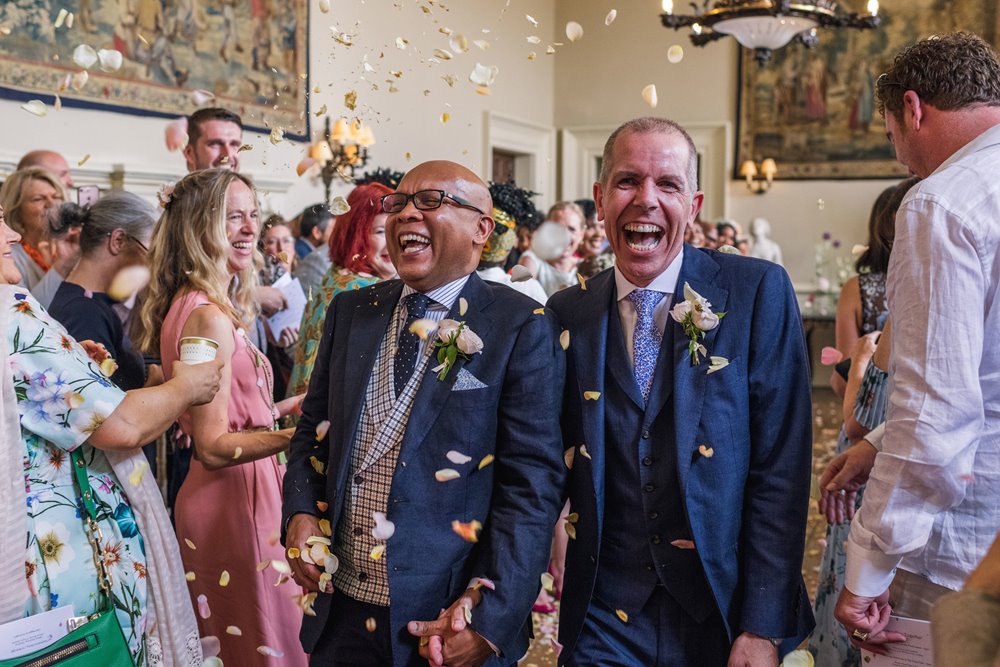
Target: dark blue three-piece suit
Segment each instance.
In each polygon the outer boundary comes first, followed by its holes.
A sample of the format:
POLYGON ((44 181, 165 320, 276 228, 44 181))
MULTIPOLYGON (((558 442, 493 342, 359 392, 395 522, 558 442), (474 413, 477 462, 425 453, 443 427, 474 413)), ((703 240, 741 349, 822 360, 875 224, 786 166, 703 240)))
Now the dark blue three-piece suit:
POLYGON ((687 338, 678 323, 668 318, 648 400, 644 402, 627 355, 618 312, 614 270, 608 270, 579 286, 555 294, 548 303, 571 334, 563 410, 564 446, 577 448, 567 488, 572 511, 577 513, 576 539, 569 542, 559 628, 563 663, 585 665, 638 664, 724 666, 734 637, 745 631, 769 638, 784 638, 788 648, 808 633, 814 622, 800 573, 811 472, 811 399, 803 333, 794 294, 784 270, 769 262, 686 247, 674 302, 682 301, 685 281, 726 316, 702 340, 711 355, 728 358, 729 365, 709 375, 707 360, 691 365, 687 338))
MULTIPOLYGON (((495 583, 495 591, 483 590, 483 600, 474 611, 472 627, 502 651, 502 661, 491 657, 490 664, 513 664, 527 649, 531 609, 548 556, 551 531, 559 510, 566 471, 557 420, 549 416, 559 414, 566 358, 558 343, 559 330, 551 312, 537 312, 536 302, 508 288, 483 281, 473 273, 460 294, 469 308, 462 316, 458 299, 448 317, 465 323, 483 342, 483 352, 458 361, 443 381, 430 369, 437 363, 432 359, 419 386, 405 430, 387 504, 387 517, 396 527, 385 551, 391 599, 389 612, 392 662, 395 666, 420 664, 417 640, 405 630, 408 620, 432 620, 461 595, 473 576, 487 577, 495 583), (445 455, 452 449, 471 457, 460 478, 441 483, 435 479, 435 471, 456 466, 445 455), (451 529, 452 520, 483 522, 478 544, 465 541, 451 529), (455 386, 463 369, 479 381, 475 388, 455 386), (490 454, 494 462, 478 470, 477 463, 490 454)), ((404 285, 390 280, 363 290, 341 293, 331 303, 301 419, 294 436, 284 486, 283 526, 297 512, 327 517, 336 528, 348 492, 351 451, 373 365, 404 285), (325 419, 331 422, 325 438, 316 442, 316 426, 325 419), (308 459, 313 455, 326 466, 327 475, 318 474, 308 459), (316 501, 328 503, 328 512, 320 512, 316 501)), ((317 597, 315 617, 305 616, 301 636, 305 650, 312 653, 331 618, 338 614, 328 594, 317 597)))

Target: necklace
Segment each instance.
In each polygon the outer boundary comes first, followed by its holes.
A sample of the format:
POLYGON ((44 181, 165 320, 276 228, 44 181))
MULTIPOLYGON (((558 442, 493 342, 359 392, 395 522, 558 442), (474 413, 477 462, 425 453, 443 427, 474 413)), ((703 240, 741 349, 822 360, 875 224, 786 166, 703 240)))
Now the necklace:
POLYGON ((45 259, 40 251, 32 245, 22 239, 21 244, 23 248, 28 255, 42 270, 47 272, 52 267, 45 259))
POLYGON ((245 349, 253 362, 257 388, 264 403, 269 406, 272 422, 270 430, 278 430, 278 416, 273 397, 273 381, 270 371, 270 365, 264 356, 251 340, 244 329, 240 327, 236 332, 244 339, 245 349), (264 372, 261 378, 260 369, 264 372))

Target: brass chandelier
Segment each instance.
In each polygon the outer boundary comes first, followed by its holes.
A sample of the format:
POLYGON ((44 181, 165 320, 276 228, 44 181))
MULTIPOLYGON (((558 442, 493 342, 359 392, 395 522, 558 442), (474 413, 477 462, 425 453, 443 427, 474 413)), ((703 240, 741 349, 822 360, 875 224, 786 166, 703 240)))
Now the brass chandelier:
POLYGON ((691 1, 694 13, 689 15, 674 14, 674 0, 662 0, 662 25, 675 29, 691 27, 690 39, 695 46, 701 46, 730 35, 746 48, 753 49, 756 60, 761 67, 768 62, 773 52, 794 40, 812 49, 818 42, 818 28, 825 27, 840 28, 873 29, 880 25, 881 19, 878 15, 878 0, 868 0, 866 14, 852 13, 841 13, 834 0, 703 0, 701 8, 691 1))

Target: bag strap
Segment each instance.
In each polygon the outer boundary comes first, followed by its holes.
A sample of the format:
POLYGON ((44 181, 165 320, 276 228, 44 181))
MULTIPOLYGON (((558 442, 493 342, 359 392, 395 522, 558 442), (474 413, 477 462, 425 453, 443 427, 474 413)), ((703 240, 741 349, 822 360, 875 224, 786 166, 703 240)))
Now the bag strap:
POLYGON ((77 488, 81 495, 83 504, 87 515, 84 522, 88 539, 93 549, 94 561, 98 576, 98 581, 102 597, 102 609, 108 609, 112 590, 110 578, 105 567, 101 552, 100 542, 103 538, 97 519, 97 508, 89 481, 87 467, 81 451, 82 445, 74 449, 70 454, 74 476, 77 488))

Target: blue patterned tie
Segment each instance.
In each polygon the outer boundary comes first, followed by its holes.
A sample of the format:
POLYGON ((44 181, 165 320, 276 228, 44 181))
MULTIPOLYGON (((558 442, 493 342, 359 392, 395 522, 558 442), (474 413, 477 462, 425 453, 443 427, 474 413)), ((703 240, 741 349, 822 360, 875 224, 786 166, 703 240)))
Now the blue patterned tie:
POLYGON ((395 394, 397 398, 401 395, 410 377, 413 373, 420 344, 419 336, 409 331, 411 324, 425 316, 427 308, 431 302, 430 298, 423 294, 415 292, 410 294, 404 299, 407 315, 402 331, 400 332, 395 355, 393 359, 393 370, 395 394))
POLYGON ((629 293, 626 298, 632 303, 637 314, 637 319, 633 333, 633 345, 634 373, 637 384, 642 393, 644 402, 648 400, 657 360, 658 352, 662 339, 662 333, 655 325, 653 315, 654 310, 657 305, 664 297, 664 293, 651 290, 637 289, 629 293))

